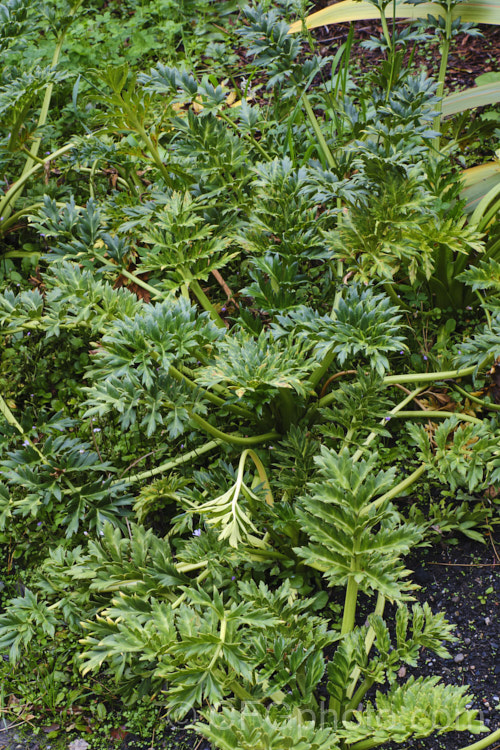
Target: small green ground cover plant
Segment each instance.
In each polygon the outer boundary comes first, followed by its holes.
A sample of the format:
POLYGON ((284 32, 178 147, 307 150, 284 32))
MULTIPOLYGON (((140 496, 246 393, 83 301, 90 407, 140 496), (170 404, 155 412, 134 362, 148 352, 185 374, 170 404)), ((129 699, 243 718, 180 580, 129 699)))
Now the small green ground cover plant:
MULTIPOLYGON (((0 89, 2 164, 8 181, 0 202, 2 254, 0 326, 4 347, 0 377, 0 546, 19 589, 0 615, 2 710, 59 718, 57 727, 85 731, 113 716, 118 703, 142 724, 187 721, 216 748, 362 750, 453 731, 486 732, 465 688, 445 685, 438 676, 403 680, 401 666, 417 664, 421 648, 445 657, 454 629, 438 611, 411 601, 415 587, 403 558, 434 535, 461 531, 476 540, 495 519, 495 487, 500 480, 498 372, 500 353, 500 238, 497 214, 500 188, 491 164, 479 168, 480 181, 456 167, 457 140, 441 133, 446 59, 455 35, 473 31, 467 2, 438 5, 426 22, 440 42, 444 61, 437 83, 404 62, 406 53, 425 33, 420 26, 388 27, 397 7, 373 3, 382 20, 381 63, 363 77, 352 76, 353 32, 331 58, 319 55, 311 35, 289 33, 292 17, 305 29, 307 4, 291 1, 253 5, 186 2, 123 3, 123 7, 53 3, 37 6, 11 0, 0 6, 5 61, 0 89), (405 514, 397 500, 424 481, 433 485, 434 502, 405 514), (120 31, 93 64, 81 39, 85 30, 99 37, 107 23, 120 31), (47 19, 54 36, 32 52, 47 19), (373 612, 360 622, 359 597, 366 597, 373 612), (396 604, 395 618, 383 619, 387 601, 396 604), (34 702, 32 676, 44 687, 34 702), (32 69, 20 73, 28 48, 32 69)), ((470 746, 478 750, 498 740, 498 730, 470 746)))

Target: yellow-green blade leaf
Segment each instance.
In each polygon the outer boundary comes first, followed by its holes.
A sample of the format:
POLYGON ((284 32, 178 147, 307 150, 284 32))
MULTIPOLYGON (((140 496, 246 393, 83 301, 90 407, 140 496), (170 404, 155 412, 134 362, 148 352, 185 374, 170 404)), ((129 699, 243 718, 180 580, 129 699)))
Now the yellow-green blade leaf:
MULTIPOLYGON (((308 29, 330 24, 380 18, 380 13, 376 7, 365 0, 342 0, 342 1, 310 15, 305 20, 308 29)), ((461 18, 463 22, 483 23, 500 25, 500 0, 466 0, 454 7, 452 14, 453 18, 461 18)), ((425 18, 430 14, 435 16, 444 15, 444 11, 442 7, 434 3, 424 3, 416 6, 401 2, 396 4, 395 13, 396 18, 406 18, 410 19, 425 18)), ((301 32, 302 27, 302 21, 297 21, 291 25, 289 33, 301 32)), ((391 5, 390 12, 391 17, 393 10, 391 5)))
POLYGON ((482 85, 467 89, 463 91, 454 93, 448 96, 443 100, 442 109, 443 116, 452 115, 472 108, 490 105, 500 102, 500 81, 482 85))
POLYGON ((500 181, 500 160, 496 160, 474 167, 464 170, 462 176, 464 187, 460 195, 462 199, 466 200, 465 212, 469 214, 473 213, 484 196, 490 192, 500 181))
POLYGON ((471 218, 471 223, 479 224, 481 221, 488 220, 487 212, 494 217, 497 209, 498 196, 500 195, 500 179, 494 187, 487 192, 481 200, 474 211, 471 218), (491 209, 491 206, 495 200, 496 202, 491 209))

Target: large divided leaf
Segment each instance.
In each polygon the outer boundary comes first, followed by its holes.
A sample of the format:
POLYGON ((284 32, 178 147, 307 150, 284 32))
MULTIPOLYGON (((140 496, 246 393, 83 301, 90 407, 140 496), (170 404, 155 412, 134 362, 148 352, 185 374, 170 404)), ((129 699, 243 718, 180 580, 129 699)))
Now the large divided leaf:
POLYGON ((37 595, 26 589, 23 596, 11 600, 9 608, 0 618, 0 649, 5 653, 9 652, 9 660, 13 663, 17 662, 23 649, 27 646, 37 632, 50 637, 54 636, 57 620, 52 610, 42 601, 38 601, 37 595))
POLYGON ((3 52, 16 41, 23 43, 22 36, 26 33, 30 25, 29 12, 29 4, 28 0, 8 0, 0 5, 0 50, 3 52))
POLYGON ((308 347, 314 347, 313 355, 318 363, 331 353, 335 354, 340 366, 349 361, 351 366, 367 360, 372 369, 382 376, 389 367, 388 354, 406 348, 405 340, 401 333, 403 327, 400 322, 401 318, 399 311, 384 293, 380 293, 372 286, 363 287, 357 284, 350 284, 344 297, 340 299, 333 318, 328 315, 320 315, 315 311, 303 305, 285 315, 277 316, 277 322, 272 324, 273 334, 277 337, 291 336, 301 341, 308 347))
POLYGON ((412 440, 419 447, 419 458, 426 463, 430 474, 454 491, 460 487, 464 487, 471 493, 486 489, 489 484, 490 462, 498 453, 498 436, 492 425, 485 421, 480 424, 460 423, 455 415, 441 423, 434 433, 431 447, 428 436, 423 426, 414 424, 408 427, 412 440))
POLYGON ((500 295, 500 263, 492 258, 487 261, 480 261, 478 265, 470 268, 463 272, 458 276, 458 280, 460 280, 472 287, 473 291, 480 290, 491 290, 493 294, 500 295))
POLYGON ((318 481, 309 484, 309 494, 302 498, 296 514, 309 538, 309 545, 295 550, 312 567, 323 572, 330 584, 344 586, 352 576, 361 590, 367 592, 378 591, 392 598, 400 598, 412 586, 403 580, 408 574, 399 558, 420 540, 421 532, 417 526, 402 523, 399 515, 388 501, 374 499, 385 494, 394 483, 396 470, 377 471, 378 455, 374 452, 367 461, 354 462, 347 448, 339 453, 329 451, 323 446, 316 462, 319 467, 318 481))
POLYGON ((466 686, 457 687, 439 684, 439 677, 420 678, 416 680, 410 678, 404 686, 394 686, 387 695, 377 692, 375 705, 368 702, 363 711, 355 711, 356 721, 344 722, 344 730, 338 731, 351 743, 370 741, 368 747, 385 744, 391 741, 404 742, 411 737, 426 737, 436 732, 440 734, 451 731, 469 731, 475 734, 485 730, 484 725, 476 718, 478 711, 466 709, 471 697, 466 694, 466 686))
POLYGON ((281 389, 294 391, 302 397, 308 393, 307 379, 309 369, 304 361, 307 345, 295 342, 290 338, 283 337, 276 341, 266 332, 262 332, 257 339, 241 331, 232 330, 231 335, 227 335, 218 343, 218 352, 214 363, 200 371, 197 382, 208 387, 220 384, 225 386, 239 398, 248 396, 258 409, 277 395, 281 389))
POLYGON ((265 546, 263 541, 258 537, 259 531, 244 508, 242 495, 258 502, 259 498, 245 484, 239 475, 236 481, 227 491, 216 498, 194 508, 193 512, 200 514, 207 524, 223 528, 218 535, 219 540, 227 539, 231 547, 237 548, 243 541, 251 546, 261 547, 265 546))
POLYGON ((500 311, 491 317, 491 324, 485 325, 481 328, 476 330, 474 334, 461 344, 460 354, 456 359, 456 365, 459 367, 464 367, 476 365, 475 377, 479 370, 490 365, 495 362, 500 358, 500 311))
POLYGON ((335 750, 339 747, 335 733, 329 728, 317 729, 313 722, 303 722, 293 717, 284 722, 274 721, 267 716, 264 707, 257 705, 248 707, 242 712, 225 708, 220 712, 211 711, 207 717, 210 724, 196 723, 196 731, 221 750, 253 750, 335 750))
POLYGON ((8 509, 14 516, 35 519, 41 523, 51 523, 54 528, 64 528, 67 539, 81 530, 101 530, 106 522, 124 526, 123 518, 129 513, 132 497, 126 493, 126 483, 121 480, 112 482, 108 472, 112 469, 111 465, 102 461, 96 452, 89 450, 89 445, 74 438, 58 436, 47 438, 42 444, 43 454, 29 445, 8 453, 1 466, 3 477, 14 493, 8 509))

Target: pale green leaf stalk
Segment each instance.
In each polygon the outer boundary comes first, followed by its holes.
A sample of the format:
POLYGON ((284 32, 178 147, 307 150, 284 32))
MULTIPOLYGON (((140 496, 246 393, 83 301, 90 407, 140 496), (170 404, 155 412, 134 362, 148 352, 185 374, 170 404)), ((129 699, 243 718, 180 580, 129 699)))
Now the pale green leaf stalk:
MULTIPOLYGON (((235 483, 222 495, 199 506, 193 507, 189 512, 201 515, 207 524, 222 527, 218 540, 228 539, 230 547, 237 548, 243 543, 247 544, 251 547, 265 547, 267 534, 264 538, 257 536, 260 532, 249 516, 243 509, 239 502, 241 494, 249 500, 259 502, 259 498, 243 480, 247 458, 253 461, 257 470, 256 482, 262 484, 265 494, 265 500, 268 505, 273 505, 274 501, 266 471, 260 458, 253 450, 247 449, 241 454, 235 483)), ((256 485, 254 480, 252 486, 256 485)))
MULTIPOLYGON (((440 49, 441 59, 438 77, 438 85, 436 93, 440 100, 437 106, 437 114, 434 123, 435 130, 439 132, 441 127, 441 115, 443 100, 445 81, 452 38, 452 9, 456 3, 451 0, 446 0, 446 5, 441 6, 445 11, 445 29, 440 49)), ((433 141, 434 148, 439 152, 440 144, 440 136, 436 136, 433 141)))
POLYGON ((497 730, 481 740, 465 747, 461 750, 484 750, 489 747, 496 742, 500 742, 500 729, 497 730))
MULTIPOLYGON (((74 144, 70 143, 55 151, 42 160, 31 165, 29 170, 24 170, 20 178, 15 182, 11 186, 7 192, 0 201, 0 217, 4 217, 6 229, 12 222, 8 222, 9 216, 12 220, 11 213, 12 209, 15 202, 21 195, 29 179, 45 165, 68 152, 74 148, 74 144)), ((25 211, 16 213, 16 217, 23 215, 29 211, 32 207, 28 207, 25 211)), ((3 223, 2 225, 2 231, 4 231, 3 223)))
MULTIPOLYGON (((41 138, 37 138, 33 142, 20 177, 12 186, 0 202, 0 217, 6 220, 10 216, 15 201, 19 199, 29 178, 33 175, 37 168, 44 166, 51 160, 73 148, 73 144, 69 144, 63 149, 59 149, 47 158, 40 160, 37 155, 41 144, 41 138)), ((68 15, 68 20, 57 40, 52 59, 51 65, 54 69, 59 61, 67 31, 72 20, 76 15, 83 0, 76 0, 68 15)), ((46 88, 38 121, 38 129, 46 124, 49 112, 53 90, 53 83, 49 83, 46 88)))

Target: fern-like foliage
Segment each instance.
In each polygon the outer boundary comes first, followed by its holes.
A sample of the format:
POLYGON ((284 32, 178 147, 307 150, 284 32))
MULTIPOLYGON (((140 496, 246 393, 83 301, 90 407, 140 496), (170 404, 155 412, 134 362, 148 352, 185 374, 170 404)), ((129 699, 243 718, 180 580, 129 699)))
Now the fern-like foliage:
POLYGON ((35 329, 42 326, 41 321, 43 314, 43 308, 44 302, 43 295, 37 290, 22 291, 17 294, 10 290, 6 290, 0 297, 0 328, 3 333, 17 333, 22 327, 35 329))
POLYGON ((77 264, 67 261, 53 262, 43 277, 47 290, 45 317, 43 321, 47 337, 53 335, 57 336, 64 327, 87 327, 90 335, 95 335, 109 329, 110 325, 116 320, 133 317, 140 309, 140 302, 134 294, 125 288, 115 289, 112 284, 98 278, 91 271, 81 269, 77 264))
POLYGON ((319 428, 324 435, 342 441, 346 439, 346 432, 351 443, 360 446, 364 437, 372 431, 382 436, 388 436, 389 432, 384 428, 380 421, 387 415, 391 405, 391 401, 379 375, 373 372, 365 373, 359 369, 353 382, 340 382, 339 386, 331 392, 332 403, 329 407, 320 410, 322 422, 319 428))
POLYGON ((30 595, 22 602, 12 601, 9 618, 0 620, 0 640, 18 659, 21 647, 28 645, 44 625, 45 613, 49 619, 49 627, 61 627, 61 616, 77 634, 84 619, 82 671, 108 670, 119 682, 117 689, 126 701, 154 690, 164 689, 168 707, 176 717, 182 717, 193 707, 200 707, 205 702, 216 705, 233 694, 262 701, 283 691, 282 706, 308 705, 324 670, 322 650, 333 639, 327 622, 314 612, 324 604, 324 596, 318 595, 310 599, 300 598, 288 582, 275 590, 252 581, 235 584, 231 581, 227 551, 207 531, 187 545, 188 555, 179 547, 174 558, 167 541, 132 523, 125 534, 107 524, 100 537, 72 550, 54 549, 43 566, 35 586, 45 599, 40 606, 36 595, 30 595), (203 590, 190 576, 192 570, 206 579, 203 590))
POLYGON ((487 261, 481 260, 477 265, 470 268, 458 275, 457 279, 464 282, 475 291, 480 290, 490 290, 496 295, 500 294, 500 262, 490 257, 487 261))
POLYGON ((252 297, 256 306, 267 312, 282 312, 297 307, 308 293, 308 280, 304 274, 300 274, 298 270, 299 264, 286 258, 282 258, 276 253, 267 253, 262 257, 253 257, 252 262, 253 268, 249 272, 253 282, 241 290, 241 295, 252 297))
POLYGON ((154 674, 175 642, 176 636, 171 605, 166 602, 145 600, 133 595, 123 594, 122 596, 111 600, 109 607, 91 623, 83 623, 85 637, 81 640, 85 649, 82 655, 81 668, 84 674, 91 671, 100 669, 105 663, 117 680, 121 681, 120 691, 126 701, 135 694, 140 696, 160 688, 161 678, 154 674), (138 668, 134 670, 132 666, 135 662, 138 668))
POLYGON ((239 242, 246 251, 256 258, 266 254, 275 253, 287 262, 327 259, 330 255, 320 230, 332 223, 331 215, 326 212, 318 217, 316 209, 304 194, 307 183, 307 170, 303 168, 297 170, 289 157, 259 164, 255 169, 256 176, 252 183, 255 193, 254 207, 243 232, 238 235, 239 242))
POLYGON ((147 74, 139 73, 138 80, 148 92, 161 93, 170 97, 178 115, 171 119, 176 131, 176 137, 169 147, 176 157, 196 180, 200 195, 224 191, 226 206, 219 214, 218 226, 225 226, 237 209, 241 194, 236 190, 232 195, 231 186, 247 176, 246 163, 248 159, 247 149, 242 139, 237 136, 222 119, 216 116, 219 110, 225 109, 228 115, 234 111, 227 106, 227 90, 221 85, 214 86, 207 76, 200 81, 189 72, 159 64, 147 74), (190 107, 187 111, 181 110, 185 105, 190 107), (192 110, 190 105, 196 107, 197 113, 192 110))
POLYGON ((375 646, 379 654, 368 663, 364 665, 366 673, 376 682, 392 684, 396 678, 397 671, 402 662, 412 666, 416 666, 421 649, 425 648, 435 653, 441 658, 449 658, 450 654, 444 644, 448 642, 454 643, 457 639, 452 634, 455 626, 448 623, 445 619, 443 613, 433 614, 427 602, 423 606, 414 603, 411 612, 406 605, 399 605, 396 614, 395 622, 396 626, 396 643, 393 644, 387 625, 381 616, 373 614, 368 617, 368 622, 375 634, 375 646))
POLYGON ((273 454, 273 464, 278 473, 273 483, 283 491, 282 501, 291 500, 303 493, 307 482, 312 476, 314 469, 314 456, 318 453, 319 443, 305 428, 301 428, 293 424, 289 431, 274 449, 273 454))
POLYGON ((30 3, 26 0, 7 0, 0 5, 0 51, 4 52, 17 41, 22 43, 22 37, 29 28, 30 21, 29 16, 29 11, 30 3))
POLYGON ((43 456, 29 444, 20 449, 8 453, 0 464, 0 472, 9 487, 11 496, 6 507, 1 507, 0 516, 5 524, 11 516, 27 517, 40 522, 50 522, 53 528, 64 528, 66 538, 71 537, 81 529, 101 530, 106 521, 119 525, 124 525, 124 516, 128 515, 132 499, 126 491, 126 483, 120 480, 113 482, 108 472, 113 467, 102 462, 96 452, 87 444, 66 436, 50 436, 39 444, 43 451, 43 456))
POLYGON ((457 367, 468 367, 476 364, 475 375, 481 370, 496 361, 500 358, 500 311, 491 316, 491 322, 486 325, 472 336, 462 343, 460 347, 460 353, 455 359, 457 367))
POLYGON ((83 210, 77 207, 73 197, 61 210, 55 201, 48 196, 44 196, 43 205, 36 214, 31 217, 31 223, 34 228, 51 240, 51 249, 47 259, 52 260, 56 257, 75 260, 88 266, 94 267, 93 260, 99 248, 98 241, 102 239, 103 229, 100 209, 94 200, 90 198, 83 210))
POLYGON ((0 84, 0 118, 5 126, 10 130, 9 148, 12 152, 17 149, 18 139, 22 138, 22 132, 23 125, 30 108, 48 85, 53 85, 63 80, 68 74, 50 67, 44 67, 36 66, 33 70, 21 72, 13 68, 9 73, 8 79, 4 79, 0 84))
POLYGON ((406 348, 405 339, 401 334, 401 314, 384 293, 377 293, 371 286, 363 289, 357 285, 351 285, 335 310, 333 319, 328 316, 321 316, 308 308, 302 307, 283 316, 277 316, 277 322, 271 327, 277 336, 293 333, 297 338, 305 340, 309 346, 314 346, 313 353, 316 360, 320 361, 331 352, 335 353, 339 365, 343 366, 347 364, 351 367, 359 362, 367 362, 371 368, 382 376, 389 367, 388 354, 406 348))
MULTIPOLYGON (((467 492, 459 491, 443 491, 440 498, 430 502, 428 507, 422 508, 415 504, 411 506, 409 513, 409 519, 427 528, 426 536, 435 541, 441 540, 457 532, 479 543, 485 543, 485 531, 491 529, 491 522, 496 514, 492 505, 484 503, 484 497, 477 495, 471 497, 467 492)), ((491 485, 495 485, 500 475, 500 461, 497 459, 492 467, 491 485)))
MULTIPOLYGON (((120 424, 124 430, 137 423, 147 431, 148 436, 152 435, 160 425, 168 424, 170 435, 173 439, 184 432, 189 416, 185 408, 177 408, 175 403, 170 399, 164 398, 169 385, 164 376, 150 388, 143 387, 139 381, 130 378, 119 379, 110 375, 108 379, 96 382, 92 388, 88 389, 89 397, 86 403, 89 407, 85 413, 86 417, 100 416, 112 412, 117 412, 120 424), (163 416, 166 411, 167 417, 163 416)), ((176 387, 173 395, 175 400, 187 394, 176 387)))
POLYGON ((431 474, 442 483, 449 486, 453 492, 459 487, 465 487, 470 492, 475 492, 486 487, 491 481, 491 472, 498 462, 498 431, 492 424, 485 421, 479 425, 459 421, 457 417, 453 416, 439 424, 433 435, 433 447, 430 442, 429 437, 422 425, 410 424, 408 430, 414 443, 418 446, 420 460, 425 462, 431 474))
POLYGON ((10 660, 15 664, 18 660, 22 650, 33 638, 37 633, 43 636, 53 637, 58 623, 57 617, 44 601, 39 601, 37 595, 28 590, 22 597, 17 597, 11 600, 8 610, 0 616, 0 647, 3 652, 8 652, 10 660))
POLYGON ((372 143, 365 143, 357 160, 358 172, 353 179, 356 184, 360 183, 366 192, 357 193, 335 230, 326 235, 336 256, 349 258, 349 267, 362 281, 377 280, 391 281, 401 269, 407 274, 412 284, 418 278, 429 279, 434 272, 439 273, 442 269, 436 269, 436 252, 445 248, 449 254, 480 252, 484 249, 479 232, 474 227, 465 225, 465 216, 458 219, 439 215, 439 202, 424 186, 421 166, 396 165, 384 152, 384 141, 400 158, 403 152, 396 142, 398 129, 401 136, 407 126, 392 125, 389 132, 378 125, 368 129, 377 134, 372 143))
POLYGON ((354 462, 347 448, 338 453, 323 448, 316 460, 319 471, 318 480, 310 483, 308 493, 301 500, 297 510, 298 517, 310 540, 309 546, 295 550, 309 565, 323 572, 330 585, 346 585, 351 575, 360 588, 367 592, 381 592, 392 598, 400 599, 412 586, 404 580, 409 573, 399 560, 421 537, 421 530, 413 524, 405 524, 393 506, 388 501, 376 502, 377 498, 384 494, 394 483, 395 470, 377 471, 378 455, 373 453, 368 460, 354 462))
POLYGON ((166 424, 171 438, 177 437, 183 432, 189 420, 188 406, 196 404, 196 411, 204 409, 199 402, 196 386, 185 379, 176 371, 172 376, 171 366, 181 359, 188 363, 197 360, 198 348, 202 348, 220 336, 220 330, 215 327, 206 314, 199 315, 189 302, 183 299, 176 300, 172 299, 146 308, 131 319, 117 320, 105 335, 95 357, 95 364, 90 373, 95 384, 86 390, 89 394, 87 416, 115 411, 119 412, 121 424, 125 427, 138 421, 146 428, 149 435, 155 431, 159 425, 166 424))
POLYGON ((402 264, 410 268, 412 279, 416 276, 418 262, 426 268, 426 276, 430 275, 432 268, 430 246, 425 246, 426 252, 422 252, 422 243, 428 221, 426 210, 429 206, 429 198, 422 192, 419 172, 409 175, 402 170, 393 167, 370 177, 372 192, 366 200, 357 199, 348 209, 336 229, 327 235, 327 239, 334 253, 339 257, 341 253, 348 256, 350 269, 356 272, 363 281, 375 279, 391 280, 402 264))
POLYGON ((69 568, 69 574, 75 582, 84 582, 90 592, 105 594, 122 591, 134 596, 145 599, 153 594, 158 598, 174 596, 171 592, 172 588, 189 584, 190 579, 174 567, 172 554, 168 542, 156 536, 153 532, 135 524, 129 524, 130 535, 124 535, 110 524, 106 524, 101 539, 89 541, 85 555, 80 556, 69 568))
MULTIPOLYGON (((178 117, 173 119, 177 134, 172 146, 173 152, 189 169, 191 174, 199 180, 202 193, 212 193, 212 191, 223 191, 228 200, 225 210, 220 213, 223 218, 229 210, 229 217, 234 216, 241 194, 228 192, 226 188, 248 177, 245 162, 248 157, 246 149, 241 139, 236 136, 224 122, 210 113, 203 117, 196 116, 190 109, 185 118, 178 117)), ((223 219, 222 226, 228 221, 223 219)))
POLYGON ((221 528, 218 537, 219 541, 227 539, 231 547, 238 548, 243 542, 251 547, 266 547, 260 531, 252 520, 249 510, 244 508, 244 498, 259 503, 260 499, 245 483, 242 477, 237 477, 236 482, 225 492, 214 499, 190 509, 194 513, 199 514, 206 524, 221 528))
POLYGON ((476 719, 478 711, 465 708, 471 699, 466 686, 447 686, 439 683, 439 677, 419 678, 415 681, 412 677, 402 686, 394 685, 386 695, 377 691, 374 703, 368 702, 362 711, 355 711, 355 721, 344 722, 344 728, 337 733, 351 744, 367 742, 366 747, 385 744, 391 741, 402 743, 411 738, 426 737, 434 733, 441 734, 451 731, 469 731, 475 734, 487 730, 482 723, 476 719))
POLYGON ((381 375, 390 367, 386 354, 405 347, 404 337, 400 335, 401 327, 400 322, 401 316, 384 294, 377 294, 370 288, 359 293, 359 288, 354 286, 349 288, 345 298, 341 298, 335 312, 336 324, 335 340, 338 342, 334 348, 340 365, 344 365, 348 358, 355 358, 360 354, 369 361, 372 368, 381 375))
POLYGON ((181 586, 189 585, 192 579, 180 568, 199 570, 201 560, 207 563, 201 567, 210 573, 209 580, 220 585, 230 577, 227 568, 227 555, 217 544, 213 534, 205 532, 203 540, 193 539, 187 555, 180 547, 175 560, 168 541, 154 534, 152 530, 130 523, 125 534, 110 524, 104 524, 102 535, 89 541, 86 547, 79 546, 70 551, 60 546, 52 550, 43 565, 36 586, 51 601, 59 600, 66 617, 74 626, 81 621, 83 612, 87 611, 90 616, 109 605, 110 598, 122 593, 141 601, 153 597, 160 601, 173 603, 179 596, 181 586), (191 558, 191 553, 196 556, 196 562, 191 558))
POLYGON ((139 523, 143 523, 149 514, 160 511, 164 513, 164 506, 172 503, 179 502, 180 498, 180 494, 186 486, 190 484, 190 480, 184 477, 175 474, 171 474, 153 481, 141 489, 133 507, 136 516, 139 523))
POLYGON ((205 715, 209 724, 198 722, 195 726, 197 732, 211 742, 213 746, 222 750, 291 750, 337 750, 340 745, 335 733, 329 728, 317 729, 314 722, 304 722, 296 718, 290 718, 284 721, 273 720, 267 715, 264 707, 256 705, 240 711, 224 708, 219 712, 213 711, 205 715))
POLYGON ((380 615, 371 614, 363 627, 357 627, 343 637, 327 666, 328 680, 327 688, 333 700, 332 705, 337 712, 338 716, 342 716, 351 704, 349 689, 353 672, 357 667, 368 685, 375 683, 390 684, 395 682, 401 662, 415 667, 422 647, 432 651, 442 658, 450 657, 444 643, 457 641, 452 634, 454 626, 449 624, 441 613, 433 614, 427 602, 423 607, 418 604, 413 605, 411 610, 404 604, 399 604, 396 613, 395 623, 396 643, 393 642, 387 625, 380 615), (368 627, 374 631, 374 644, 378 653, 370 658, 366 651, 365 643, 368 627))
POLYGON ((61 336, 62 332, 73 329, 78 329, 89 337, 101 334, 112 323, 117 319, 134 316, 140 310, 140 304, 135 295, 125 289, 114 289, 112 285, 98 278, 91 271, 82 269, 75 263, 68 261, 59 261, 51 264, 47 272, 43 274, 43 282, 47 292, 44 296, 37 290, 25 291, 15 294, 7 289, 0 297, 0 331, 7 333, 16 333, 22 330, 43 332, 47 338, 61 336))
POLYGON ((269 88, 282 83, 289 78, 296 67, 295 62, 300 52, 301 45, 299 40, 296 36, 288 34, 288 24, 280 18, 279 13, 275 8, 267 12, 262 4, 255 7, 245 7, 245 14, 248 24, 239 31, 250 54, 255 57, 255 63, 260 67, 264 67, 269 76, 267 86, 269 88))
POLYGON ((331 634, 326 635, 326 621, 318 614, 312 612, 320 612, 326 603, 327 597, 324 591, 303 599, 299 596, 288 579, 278 588, 272 589, 262 581, 258 584, 252 579, 238 582, 239 593, 246 602, 253 603, 256 609, 265 609, 277 619, 276 634, 295 638, 306 646, 316 642, 319 650, 329 642, 331 634))
MULTIPOLYGON (((247 602, 239 596, 237 601, 225 600, 215 588, 211 591, 191 586, 183 587, 185 602, 179 606, 159 602, 154 598, 146 599, 124 595, 115 600, 94 620, 87 623, 88 634, 84 640, 83 668, 84 672, 100 668, 106 662, 119 678, 136 675, 137 679, 163 680, 167 704, 173 715, 181 718, 193 707, 200 707, 205 700, 216 706, 233 692, 237 695, 252 688, 255 682, 254 671, 265 658, 281 619, 264 607, 257 608, 254 601, 247 602), (267 648, 262 648, 259 634, 266 633, 267 648)), ((284 646, 299 656, 303 655, 299 640, 291 632, 284 646)), ((315 673, 314 687, 321 675, 322 671, 315 673)), ((263 695, 257 683, 257 695, 263 695)), ((293 680, 289 673, 287 681, 293 680)))
POLYGON ((196 349, 216 340, 221 335, 206 314, 198 314, 196 308, 183 298, 178 300, 173 299, 143 308, 134 318, 125 318, 121 321, 116 321, 112 328, 103 336, 101 346, 96 354, 94 367, 92 373, 95 378, 113 376, 117 378, 131 378, 147 387, 152 385, 158 376, 157 372, 167 373, 171 364, 181 359, 196 361, 196 349))
POLYGON ((274 702, 271 710, 274 717, 281 716, 287 719, 294 707, 302 710, 313 709, 316 705, 315 694, 325 671, 324 648, 335 640, 336 633, 328 629, 328 623, 318 614, 313 614, 313 610, 317 611, 324 605, 326 597, 321 593, 311 598, 301 599, 288 581, 274 591, 261 582, 258 587, 254 580, 239 583, 239 592, 246 602, 253 602, 252 607, 263 608, 277 617, 277 623, 272 632, 257 634, 254 643, 255 652, 258 656, 260 665, 256 671, 256 689, 253 696, 265 702, 270 699, 274 702))
POLYGON ((365 643, 367 627, 357 627, 345 635, 338 644, 334 654, 327 666, 327 674, 328 678, 327 689, 332 699, 332 706, 340 716, 348 700, 348 691, 352 673, 356 667, 366 668, 367 658, 365 643))
POLYGON ((304 362, 304 344, 285 338, 275 340, 269 333, 264 331, 256 338, 241 331, 232 331, 230 335, 226 335, 218 344, 218 350, 214 364, 200 370, 198 381, 201 385, 209 386, 223 384, 239 399, 247 396, 260 414, 265 404, 275 398, 280 389, 293 390, 300 396, 304 397, 308 394, 307 379, 310 370, 304 362))
POLYGON ((223 267, 236 253, 224 253, 230 241, 230 237, 222 238, 215 233, 216 227, 208 223, 202 212, 203 205, 198 206, 188 193, 173 193, 168 203, 153 215, 148 223, 141 227, 141 241, 148 246, 146 249, 138 248, 140 271, 162 271, 162 286, 174 290, 193 280, 206 280, 210 273, 223 267))

